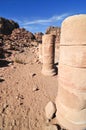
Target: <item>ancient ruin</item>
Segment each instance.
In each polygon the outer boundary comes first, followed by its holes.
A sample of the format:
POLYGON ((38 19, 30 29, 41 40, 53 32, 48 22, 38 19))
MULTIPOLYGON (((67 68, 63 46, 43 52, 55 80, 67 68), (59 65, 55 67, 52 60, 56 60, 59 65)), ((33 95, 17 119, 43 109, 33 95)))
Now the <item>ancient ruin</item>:
POLYGON ((42 64, 43 61, 42 54, 42 43, 39 43, 39 60, 42 64))
POLYGON ((62 24, 61 35, 60 57, 59 66, 59 72, 58 87, 58 92, 56 100, 57 112, 57 118, 59 122, 63 126, 67 129, 72 130, 85 130, 86 128, 86 59, 86 35, 86 15, 76 15, 74 16, 68 17, 68 18, 64 20, 62 24))
POLYGON ((51 34, 56 36, 55 43, 55 48, 59 48, 60 44, 60 38, 61 28, 59 27, 49 26, 51 27, 48 27, 45 33, 47 34, 51 34))
POLYGON ((0 18, 0 130, 20 130, 18 129, 25 130, 86 130, 86 36, 85 38, 86 30, 86 15, 78 15, 74 16, 65 19, 62 25, 62 29, 59 27, 55 27, 51 26, 46 30, 45 34, 40 32, 32 34, 34 33, 28 31, 24 28, 19 28, 18 24, 9 20, 3 22, 3 18, 0 18), (59 74, 57 74, 55 66, 58 67, 59 74), (7 23, 11 22, 12 26, 7 23), (60 32, 61 34, 61 41, 60 38, 60 32), (60 51, 60 58, 59 55, 59 49, 60 51), (54 102, 56 97, 56 103, 54 102))
POLYGON ((42 44, 42 53, 43 63, 42 72, 44 75, 48 75, 51 76, 56 74, 56 71, 54 65, 55 50, 55 35, 50 34, 46 34, 44 35, 42 41, 43 39, 42 44))

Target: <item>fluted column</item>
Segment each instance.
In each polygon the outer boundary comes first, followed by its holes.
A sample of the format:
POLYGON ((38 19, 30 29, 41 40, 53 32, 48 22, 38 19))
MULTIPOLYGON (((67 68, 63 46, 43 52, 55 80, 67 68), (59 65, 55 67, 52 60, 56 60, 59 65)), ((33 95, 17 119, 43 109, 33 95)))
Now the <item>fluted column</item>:
POLYGON ((42 73, 45 75, 52 76, 56 74, 56 70, 54 66, 54 62, 55 52, 55 36, 50 34, 45 34, 42 38, 42 56, 43 60, 42 73))
POLYGON ((74 15, 76 16, 72 16, 65 19, 62 24, 61 35, 60 50, 60 54, 58 72, 58 92, 56 100, 57 112, 57 118, 60 124, 61 124, 66 128, 70 130, 82 130, 86 129, 86 15, 74 15))

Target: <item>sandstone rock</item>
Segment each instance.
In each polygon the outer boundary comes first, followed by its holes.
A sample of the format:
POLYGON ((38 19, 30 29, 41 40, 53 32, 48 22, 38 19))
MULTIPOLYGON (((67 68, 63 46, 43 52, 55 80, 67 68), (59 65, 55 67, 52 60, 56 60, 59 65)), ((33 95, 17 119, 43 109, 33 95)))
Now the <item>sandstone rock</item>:
POLYGON ((4 34, 8 35, 12 33, 12 29, 13 31, 15 28, 19 28, 19 27, 18 23, 17 23, 12 20, 10 20, 0 17, 0 34, 4 34))
POLYGON ((86 66, 86 46, 61 46, 60 49, 60 60, 59 61, 61 65, 61 63, 67 65, 74 67, 83 68, 85 68, 86 66))
POLYGON ((42 43, 42 39, 43 33, 41 32, 36 33, 34 34, 36 41, 40 42, 41 43, 42 43))
POLYGON ((34 36, 31 32, 27 31, 23 28, 16 28, 18 29, 14 29, 11 34, 12 35, 6 36, 4 35, 3 39, 4 45, 7 49, 9 45, 11 47, 8 49, 13 50, 23 52, 25 47, 31 47, 31 45, 32 47, 31 42, 34 41, 35 37, 34 36))
POLYGON ((45 33, 45 34, 49 34, 58 35, 56 34, 60 35, 60 27, 57 27, 52 26, 48 27, 45 33))
POLYGON ((61 38, 60 57, 60 61, 58 69, 58 78, 59 76, 58 85, 58 94, 56 100, 56 106, 58 109, 56 116, 58 120, 58 121, 64 128, 72 130, 74 129, 77 130, 82 130, 86 128, 86 64, 85 66, 86 59, 86 36, 85 38, 86 32, 86 15, 84 14, 82 15, 77 15, 69 17, 64 20, 62 24, 61 33, 61 38))
POLYGON ((56 48, 59 48, 60 44, 60 40, 61 28, 59 27, 49 26, 51 27, 48 27, 45 33, 46 34, 51 34, 56 36, 55 43, 56 48))
POLYGON ((33 88, 33 92, 36 91, 40 90, 39 89, 37 85, 36 84, 33 88))
POLYGON ((50 101, 50 103, 49 101, 45 108, 45 112, 47 120, 48 119, 52 119, 56 111, 56 107, 54 103, 50 101))
POLYGON ((42 64, 43 61, 42 54, 42 43, 39 43, 39 60, 42 64))
POLYGON ((65 19, 62 24, 61 31, 61 42, 60 40, 61 45, 86 45, 86 35, 85 37, 86 31, 86 14, 80 14, 82 15, 77 15, 71 16, 65 19))
POLYGON ((43 74, 47 76, 52 76, 56 74, 56 69, 55 71, 54 63, 55 49, 55 35, 47 34, 45 34, 42 38, 42 56, 43 60, 42 73, 43 74))
POLYGON ((86 69, 84 68, 77 68, 65 65, 61 64, 60 63, 58 70, 59 68, 59 83, 63 84, 68 90, 68 88, 71 89, 75 89, 73 90, 77 89, 75 90, 80 91, 86 92, 86 69))

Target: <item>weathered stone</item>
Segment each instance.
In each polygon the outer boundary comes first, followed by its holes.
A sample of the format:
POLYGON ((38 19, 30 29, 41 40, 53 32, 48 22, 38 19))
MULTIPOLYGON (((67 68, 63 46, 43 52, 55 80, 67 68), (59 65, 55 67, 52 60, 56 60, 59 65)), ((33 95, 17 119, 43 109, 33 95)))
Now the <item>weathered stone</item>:
POLYGON ((56 71, 54 66, 54 62, 55 48, 55 36, 50 34, 47 34, 43 36, 43 38, 42 43, 43 41, 42 46, 42 52, 43 62, 42 73, 45 75, 52 76, 56 74, 56 71))
POLYGON ((60 87, 58 89, 58 99, 62 104, 71 109, 77 110, 78 111, 82 111, 80 110, 86 109, 86 96, 84 92, 80 93, 80 91, 76 91, 75 93, 74 89, 70 89, 66 87, 65 86, 65 85, 60 83, 59 85, 60 87), (71 102, 68 102, 68 98, 70 101, 71 102), (59 95, 62 94, 61 96, 59 95))
POLYGON ((47 120, 48 119, 52 119, 56 111, 56 107, 54 103, 50 101, 50 103, 49 101, 45 108, 45 112, 47 120))
POLYGON ((60 63, 67 65, 75 67, 83 68, 84 67, 85 69, 86 65, 86 46, 61 46, 60 49, 60 62, 59 60, 60 64, 62 64, 60 63))
POLYGON ((84 68, 76 68, 69 66, 60 64, 58 68, 59 78, 59 83, 65 84, 63 85, 67 88, 76 90, 86 92, 86 69, 84 68))
POLYGON ((12 33, 12 30, 16 29, 14 28, 19 28, 19 25, 15 22, 12 20, 10 20, 0 17, 0 34, 3 34, 8 35, 12 33))
POLYGON ((86 45, 86 35, 85 37, 86 31, 86 14, 80 14, 82 15, 77 15, 71 16, 65 19, 62 24, 61 31, 61 37, 60 44, 63 45, 86 45))
POLYGON ((33 88, 33 92, 36 91, 40 90, 39 89, 37 85, 36 84, 33 88))
POLYGON ((55 35, 56 39, 55 37, 55 48, 59 48, 60 44, 60 38, 61 28, 59 27, 49 26, 51 27, 48 27, 45 33, 48 34, 49 34, 55 35))
POLYGON ((68 18, 62 23, 61 38, 60 57, 60 61, 58 69, 58 78, 59 76, 58 85, 58 94, 56 100, 56 106, 58 111, 57 112, 56 116, 60 124, 67 129, 73 130, 82 130, 86 128, 86 59, 86 36, 85 38, 86 32, 86 15, 75 15, 77 16, 72 16, 68 18))
POLYGON ((42 43, 42 39, 43 33, 41 32, 37 32, 39 33, 35 33, 34 35, 37 42, 42 43))
POLYGON ((43 61, 41 60, 43 60, 42 55, 42 43, 39 43, 39 60, 42 64, 43 61))

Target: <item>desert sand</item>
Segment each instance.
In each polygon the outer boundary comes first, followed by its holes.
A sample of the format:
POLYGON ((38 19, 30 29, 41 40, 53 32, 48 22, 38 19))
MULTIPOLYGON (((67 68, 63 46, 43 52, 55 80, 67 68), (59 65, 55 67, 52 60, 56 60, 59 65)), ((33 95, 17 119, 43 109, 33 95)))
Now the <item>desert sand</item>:
MULTIPOLYGON (((46 76, 44 76, 41 72, 42 67, 42 63, 39 62, 38 57, 38 47, 34 47, 30 48, 26 48, 26 50, 22 53, 14 51, 12 51, 12 55, 3 60, 0 61, 1 62, 0 65, 0 130, 44 130, 46 123, 47 125, 47 120, 45 115, 45 111, 44 109, 46 105, 49 101, 51 101, 55 102, 56 94, 57 96, 58 84, 58 75, 52 77, 46 76)), ((54 118, 50 123, 50 124, 54 124, 57 122, 56 118, 54 118)))

